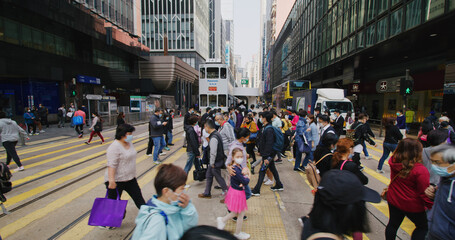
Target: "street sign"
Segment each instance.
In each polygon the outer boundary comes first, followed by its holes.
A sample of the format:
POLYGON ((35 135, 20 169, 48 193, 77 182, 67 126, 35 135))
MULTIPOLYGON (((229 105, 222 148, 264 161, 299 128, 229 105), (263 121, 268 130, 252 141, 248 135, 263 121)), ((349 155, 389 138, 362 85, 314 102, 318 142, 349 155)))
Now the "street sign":
POLYGON ((89 76, 77 75, 77 82, 82 83, 94 84, 99 85, 101 84, 100 79, 100 78, 89 76))
POLYGON ((249 80, 247 79, 241 79, 241 85, 248 85, 249 80))
POLYGON ((87 100, 100 100, 103 98, 101 97, 103 96, 99 95, 88 94, 85 96, 87 100))

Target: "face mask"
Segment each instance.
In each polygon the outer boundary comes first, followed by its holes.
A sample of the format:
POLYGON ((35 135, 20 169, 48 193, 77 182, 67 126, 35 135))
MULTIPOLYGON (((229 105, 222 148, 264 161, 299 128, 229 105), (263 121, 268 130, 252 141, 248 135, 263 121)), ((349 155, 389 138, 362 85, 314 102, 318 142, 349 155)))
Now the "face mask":
POLYGON ((125 141, 126 142, 131 142, 133 138, 133 135, 127 135, 125 141))
POLYGON ((192 110, 191 113, 194 113, 194 110, 192 110))
POLYGON ((28 110, 28 112, 31 112, 31 110, 28 110))
POLYGON ((213 114, 212 116, 214 119, 215 115, 215 114, 213 114))
MULTIPOLYGON (((168 198, 169 202, 170 200, 170 205, 174 206, 178 206, 179 201, 178 200, 174 201, 168 198)), ((176 193, 170 189, 169 189, 173 194, 177 196, 177 200, 178 198, 183 192, 179 194, 176 193)))
POLYGON ((348 157, 348 159, 352 159, 354 155, 352 154, 351 153, 348 157))
POLYGON ((238 165, 242 164, 244 159, 242 158, 235 158, 235 160, 236 164, 240 164, 238 165))
POLYGON ((449 173, 448 171, 448 167, 441 167, 437 165, 432 164, 431 170, 438 175, 442 177, 448 177, 455 173, 453 172, 449 173))
POLYGON ((400 116, 400 113, 396 113, 397 116, 400 116))
POLYGON ((162 114, 159 114, 160 119, 162 116, 162 114))
POLYGON ((263 121, 261 117, 259 120, 262 125, 263 123, 263 121))
POLYGON ((215 124, 216 126, 220 126, 220 123, 216 121, 215 124))

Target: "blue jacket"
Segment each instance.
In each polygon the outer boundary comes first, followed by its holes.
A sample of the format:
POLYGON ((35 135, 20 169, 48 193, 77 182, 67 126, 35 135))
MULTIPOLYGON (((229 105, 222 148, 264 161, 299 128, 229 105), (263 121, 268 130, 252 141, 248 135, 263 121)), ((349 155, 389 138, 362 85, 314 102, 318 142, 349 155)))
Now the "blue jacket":
POLYGON ((400 129, 406 129, 406 116, 404 115, 400 116, 397 116, 397 127, 400 129))
POLYGON ((25 123, 27 124, 32 124, 34 121, 36 117, 35 116, 32 112, 27 112, 25 113, 24 114, 25 123))
POLYGON ((430 239, 445 240, 453 239, 455 235, 455 177, 450 178, 442 178, 435 196, 433 208, 429 211, 428 218, 429 232, 430 239))
POLYGON ((135 221, 136 225, 132 238, 132 240, 176 240, 180 239, 187 230, 197 225, 198 221, 198 214, 194 205, 190 202, 186 208, 182 208, 178 206, 170 205, 159 200, 154 195, 146 205, 142 205, 135 221), (167 215, 168 223, 166 224, 164 216, 160 214, 161 209, 167 215), (151 206, 150 202, 156 205, 156 207, 151 206))
POLYGON ((312 151, 315 151, 316 147, 319 143, 319 133, 317 125, 314 122, 308 127, 312 130, 310 131, 305 131, 306 137, 311 147, 311 142, 314 142, 314 148, 312 148, 312 151))

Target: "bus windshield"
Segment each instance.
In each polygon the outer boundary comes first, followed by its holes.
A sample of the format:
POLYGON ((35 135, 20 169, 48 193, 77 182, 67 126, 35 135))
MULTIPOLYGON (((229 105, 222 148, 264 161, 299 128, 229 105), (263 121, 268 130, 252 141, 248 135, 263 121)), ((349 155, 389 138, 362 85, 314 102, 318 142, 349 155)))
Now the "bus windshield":
POLYGON ((352 111, 352 103, 350 102, 342 102, 330 101, 326 101, 325 104, 327 108, 330 112, 332 112, 337 109, 339 109, 341 113, 346 113, 349 111, 353 112, 352 111))
POLYGON ((310 88, 310 81, 290 81, 289 83, 291 92, 292 91, 297 90, 305 90, 310 88))

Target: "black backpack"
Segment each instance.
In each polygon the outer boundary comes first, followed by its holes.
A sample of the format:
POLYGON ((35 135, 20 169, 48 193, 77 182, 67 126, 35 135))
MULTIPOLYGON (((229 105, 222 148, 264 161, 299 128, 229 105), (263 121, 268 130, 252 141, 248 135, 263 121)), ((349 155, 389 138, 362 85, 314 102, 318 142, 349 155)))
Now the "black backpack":
POLYGON ((0 192, 2 193, 6 193, 12 190, 12 184, 10 180, 12 176, 12 175, 8 167, 5 163, 1 162, 0 163, 0 192))

